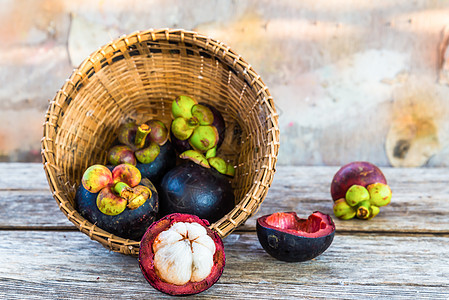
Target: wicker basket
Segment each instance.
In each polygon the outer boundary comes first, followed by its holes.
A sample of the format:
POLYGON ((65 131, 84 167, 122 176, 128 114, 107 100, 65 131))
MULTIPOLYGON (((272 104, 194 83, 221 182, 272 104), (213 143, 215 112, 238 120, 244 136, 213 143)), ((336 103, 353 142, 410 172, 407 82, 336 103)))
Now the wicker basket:
POLYGON ((225 237, 255 213, 264 199, 273 180, 279 145, 278 118, 271 95, 259 76, 250 65, 223 43, 191 31, 162 29, 139 32, 122 37, 102 47, 88 57, 72 74, 50 103, 45 119, 42 146, 43 164, 52 193, 64 214, 82 232, 111 250, 125 254, 138 255, 139 242, 118 237, 99 228, 82 217, 74 208, 74 195, 85 169, 95 163, 106 163, 107 149, 112 145, 119 125, 131 119, 141 123, 155 116, 169 125, 171 118, 171 103, 176 96, 183 94, 191 96, 199 101, 213 104, 223 115, 226 122, 226 136, 223 144, 220 148, 219 155, 235 164, 237 170, 233 183, 237 204, 231 212, 211 226, 221 237, 225 237))

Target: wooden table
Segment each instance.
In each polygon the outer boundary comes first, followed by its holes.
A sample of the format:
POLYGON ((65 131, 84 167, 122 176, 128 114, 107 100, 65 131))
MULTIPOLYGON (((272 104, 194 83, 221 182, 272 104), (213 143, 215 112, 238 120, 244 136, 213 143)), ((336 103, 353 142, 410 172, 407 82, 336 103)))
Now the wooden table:
MULTIPOLYGON (((329 184, 338 167, 279 167, 267 197, 257 214, 224 240, 227 261, 223 275, 214 286, 196 297, 201 298, 251 298, 262 299, 285 298, 391 298, 412 299, 416 298, 449 299, 449 169, 404 169, 382 168, 393 191, 393 200, 389 206, 381 208, 381 214, 369 221, 356 220, 342 221, 334 218, 337 230, 333 243, 327 251, 313 260, 301 263, 288 263, 277 261, 264 252, 258 241, 255 231, 256 217, 278 211, 296 211, 302 218, 317 210, 333 215, 329 191, 329 184)), ((0 299, 23 298, 68 299, 95 299, 99 298, 152 299, 169 297, 152 288, 142 276, 136 258, 112 252, 78 231, 65 217, 50 194, 41 164, 1 163, 0 171, 0 299)))

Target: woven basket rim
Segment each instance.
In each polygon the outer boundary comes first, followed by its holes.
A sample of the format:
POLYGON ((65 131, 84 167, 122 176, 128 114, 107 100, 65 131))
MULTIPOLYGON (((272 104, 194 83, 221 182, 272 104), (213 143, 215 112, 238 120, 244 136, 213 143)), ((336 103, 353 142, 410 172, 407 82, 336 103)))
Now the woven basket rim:
POLYGON ((72 93, 76 93, 76 89, 79 82, 84 80, 92 69, 96 72, 100 70, 98 62, 109 57, 116 51, 125 51, 133 44, 148 41, 157 42, 170 40, 185 43, 192 43, 207 50, 214 57, 219 59, 231 67, 239 70, 251 88, 255 90, 257 97, 262 96, 262 101, 258 104, 266 106, 270 114, 267 118, 271 125, 267 133, 272 137, 268 146, 268 164, 261 167, 263 174, 261 182, 255 182, 244 198, 235 206, 233 210, 217 222, 211 224, 210 228, 216 231, 221 237, 225 237, 246 221, 250 217, 257 212, 273 180, 279 147, 279 135, 278 116, 271 94, 259 75, 254 70, 243 58, 224 43, 193 31, 177 29, 162 28, 135 32, 128 35, 124 35, 99 48, 86 58, 73 72, 49 103, 43 126, 43 137, 41 141, 41 150, 43 165, 51 191, 61 210, 72 223, 82 232, 111 250, 125 254, 138 255, 139 242, 122 238, 109 233, 99 228, 82 217, 58 189, 57 173, 61 171, 56 164, 55 153, 55 140, 49 135, 56 126, 62 106, 62 101, 68 98, 72 93))

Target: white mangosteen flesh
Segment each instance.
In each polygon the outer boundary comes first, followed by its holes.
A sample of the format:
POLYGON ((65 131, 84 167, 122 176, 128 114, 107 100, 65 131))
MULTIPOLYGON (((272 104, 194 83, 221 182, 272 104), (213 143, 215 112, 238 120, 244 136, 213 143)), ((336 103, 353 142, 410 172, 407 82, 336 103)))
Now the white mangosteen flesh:
POLYGON ((211 272, 214 263, 213 259, 216 249, 215 244, 212 238, 208 236, 205 228, 198 223, 176 222, 167 230, 162 232, 157 236, 153 245, 154 259, 154 266, 160 278, 169 283, 177 285, 183 285, 189 282, 198 282, 208 277, 211 272))

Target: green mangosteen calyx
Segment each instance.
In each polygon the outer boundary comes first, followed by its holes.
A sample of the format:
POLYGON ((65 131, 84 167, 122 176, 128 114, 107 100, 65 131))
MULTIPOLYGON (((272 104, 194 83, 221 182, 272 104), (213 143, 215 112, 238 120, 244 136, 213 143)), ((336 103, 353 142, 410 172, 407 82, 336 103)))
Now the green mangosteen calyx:
POLYGON ((235 175, 235 169, 233 165, 227 162, 223 158, 213 156, 208 158, 201 153, 195 150, 187 150, 180 155, 180 159, 186 159, 190 160, 203 167, 208 168, 212 168, 218 171, 220 173, 232 177, 235 175))
POLYGON ((120 164, 111 171, 106 167, 102 165, 94 165, 88 168, 83 175, 82 182, 85 189, 92 193, 98 193, 96 200, 97 208, 104 214, 113 216, 121 213, 127 208, 132 210, 137 208, 144 204, 147 199, 151 198, 152 193, 150 189, 140 184, 142 178, 140 172, 135 166, 128 164, 120 164))
POLYGON ((378 167, 371 163, 362 161, 355 161, 347 164, 340 168, 334 176, 331 185, 331 195, 334 202, 333 209, 335 216, 341 219, 346 220, 356 217, 360 219, 367 220, 374 218, 379 212, 381 207, 389 204, 392 196, 392 192, 383 173, 378 167))
POLYGON ((172 114, 174 119, 171 125, 171 131, 176 138, 180 140, 188 140, 192 148, 204 153, 213 148, 217 145, 219 138, 218 129, 212 125, 214 121, 214 115, 211 109, 204 105, 198 104, 197 101, 190 97, 181 95, 177 97, 172 103, 172 114))
POLYGON ((121 144, 113 146, 108 153, 108 159, 111 164, 116 165, 127 163, 135 166, 137 163, 148 164, 154 161, 158 156, 160 152, 160 147, 166 143, 168 139, 168 130, 164 123, 158 120, 153 119, 139 125, 133 122, 123 124, 119 129, 118 140, 121 144))
POLYGON ((355 206, 362 202, 362 201, 369 200, 369 194, 366 188, 360 185, 354 185, 350 187, 346 193, 346 197, 345 198, 347 203, 351 206, 355 206))
POLYGON ((351 219, 356 216, 356 210, 346 202, 346 199, 342 198, 334 202, 333 210, 336 217, 345 220, 351 219))
POLYGON ((392 194, 390 187, 386 184, 382 183, 373 183, 366 187, 359 185, 352 185, 347 191, 345 197, 335 201, 333 207, 334 213, 338 218, 346 220, 355 217, 366 220, 374 218, 379 212, 379 207, 384 206, 390 203, 392 194))

